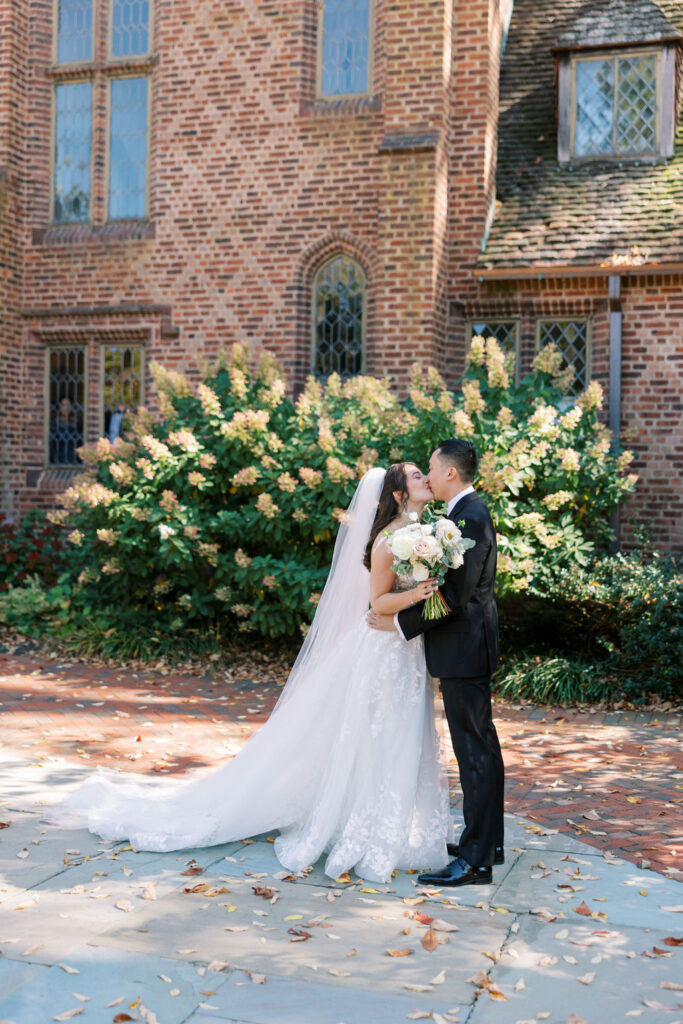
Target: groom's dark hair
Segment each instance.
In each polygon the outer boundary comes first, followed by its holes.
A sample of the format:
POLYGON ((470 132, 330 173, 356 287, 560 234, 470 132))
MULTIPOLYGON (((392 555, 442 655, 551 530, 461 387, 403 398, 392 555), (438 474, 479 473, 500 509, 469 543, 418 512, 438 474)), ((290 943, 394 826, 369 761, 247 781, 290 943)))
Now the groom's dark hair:
POLYGON ((472 483, 476 475, 478 464, 478 457, 475 446, 470 441, 452 438, 441 442, 437 450, 440 456, 450 462, 457 470, 462 481, 466 483, 472 483))

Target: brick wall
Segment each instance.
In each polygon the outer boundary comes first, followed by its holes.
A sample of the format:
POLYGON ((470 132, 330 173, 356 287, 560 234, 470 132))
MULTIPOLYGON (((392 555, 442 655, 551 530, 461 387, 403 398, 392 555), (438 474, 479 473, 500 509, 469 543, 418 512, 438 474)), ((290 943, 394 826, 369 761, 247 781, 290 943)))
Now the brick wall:
POLYGON ((18 400, 23 392, 20 342, 21 330, 18 314, 21 301, 21 249, 19 236, 23 211, 22 200, 24 162, 21 144, 23 119, 25 114, 26 10, 14 0, 0 0, 0 400, 3 406, 0 421, 0 515, 11 516, 16 512, 16 495, 19 483, 22 446, 22 403, 18 400))

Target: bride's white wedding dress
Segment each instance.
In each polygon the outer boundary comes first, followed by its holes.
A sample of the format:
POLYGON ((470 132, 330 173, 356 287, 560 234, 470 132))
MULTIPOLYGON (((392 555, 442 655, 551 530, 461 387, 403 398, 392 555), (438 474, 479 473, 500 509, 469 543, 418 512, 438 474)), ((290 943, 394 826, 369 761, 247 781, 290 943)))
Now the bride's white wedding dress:
POLYGON ((350 869, 367 880, 386 881, 394 868, 441 868, 447 861, 445 841, 450 835, 447 783, 440 765, 431 682, 427 673, 421 636, 408 642, 396 633, 374 631, 365 622, 370 579, 360 560, 381 483, 375 469, 363 478, 338 538, 333 565, 313 625, 279 701, 267 722, 234 759, 211 773, 188 780, 128 781, 120 773, 99 770, 56 808, 50 819, 66 826, 88 828, 106 839, 128 839, 136 849, 165 851, 214 845, 279 830, 274 849, 283 866, 292 871, 304 869, 326 852, 325 872, 333 878, 350 869))

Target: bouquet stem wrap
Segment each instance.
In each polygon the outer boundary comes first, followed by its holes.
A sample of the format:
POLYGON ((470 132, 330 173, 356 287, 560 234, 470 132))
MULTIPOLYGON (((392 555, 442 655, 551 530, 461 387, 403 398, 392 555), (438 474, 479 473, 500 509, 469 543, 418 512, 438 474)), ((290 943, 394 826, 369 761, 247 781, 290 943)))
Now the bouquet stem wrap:
POLYGON ((441 618, 448 614, 450 609, 439 590, 438 590, 426 599, 423 611, 423 618, 432 620, 441 618))

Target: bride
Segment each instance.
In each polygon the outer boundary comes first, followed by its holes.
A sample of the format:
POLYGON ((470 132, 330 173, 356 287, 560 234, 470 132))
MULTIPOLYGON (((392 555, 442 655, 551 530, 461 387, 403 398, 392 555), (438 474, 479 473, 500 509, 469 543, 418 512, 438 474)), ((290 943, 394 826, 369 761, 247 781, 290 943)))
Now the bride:
POLYGON ((398 463, 385 470, 375 467, 363 476, 339 530, 330 571, 314 619, 282 693, 268 721, 235 758, 212 773, 184 781, 124 781, 119 773, 100 769, 53 810, 51 823, 86 828, 108 840, 128 839, 137 850, 167 851, 220 844, 278 829, 274 852, 286 870, 303 870, 326 852, 325 873, 334 878, 353 868, 360 877, 375 881, 388 881, 394 868, 441 868, 447 863, 446 842, 450 835, 447 784, 439 762, 431 683, 426 670, 422 636, 406 642, 399 633, 373 631, 364 620, 370 602, 374 611, 391 615, 427 597, 436 586, 431 580, 420 584, 394 575, 383 531, 399 529, 433 497, 425 476, 413 463, 398 463))

